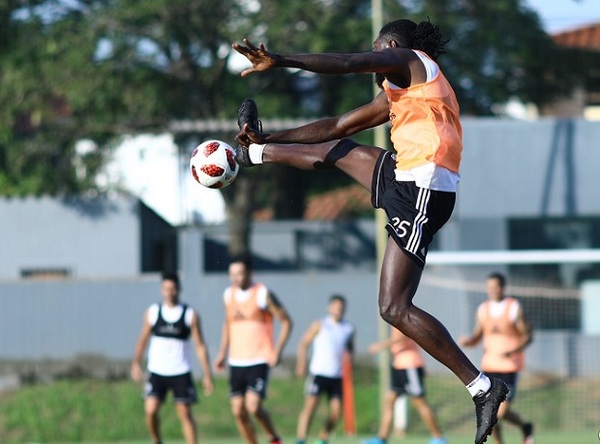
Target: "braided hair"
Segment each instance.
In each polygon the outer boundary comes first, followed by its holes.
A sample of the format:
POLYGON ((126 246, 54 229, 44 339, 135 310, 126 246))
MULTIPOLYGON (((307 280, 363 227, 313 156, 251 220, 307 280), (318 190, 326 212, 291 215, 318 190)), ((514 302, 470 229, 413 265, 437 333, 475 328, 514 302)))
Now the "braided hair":
POLYGON ((400 19, 384 25, 379 34, 379 35, 388 39, 396 41, 400 47, 415 49, 425 52, 431 58, 436 61, 440 55, 445 53, 444 46, 449 40, 443 40, 438 26, 432 24, 429 20, 420 22, 419 24, 407 19, 400 19))

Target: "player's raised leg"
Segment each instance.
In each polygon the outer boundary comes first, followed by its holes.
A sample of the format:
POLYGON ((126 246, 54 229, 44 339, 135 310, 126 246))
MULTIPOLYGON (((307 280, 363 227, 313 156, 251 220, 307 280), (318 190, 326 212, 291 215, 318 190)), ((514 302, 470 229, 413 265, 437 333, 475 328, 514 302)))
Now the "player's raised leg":
POLYGON ((382 318, 419 344, 428 353, 455 373, 471 392, 476 408, 477 428, 475 444, 484 443, 497 421, 497 411, 501 403, 506 399, 507 389, 505 385, 495 379, 491 379, 491 388, 489 384, 482 385, 487 378, 483 379, 479 370, 473 365, 453 339, 445 327, 434 317, 413 304, 413 299, 422 275, 422 268, 390 238, 388 242, 382 266, 380 281, 379 307, 382 318))
MULTIPOLYGON (((258 164, 269 163, 274 163, 291 166, 303 170, 325 171, 337 168, 347 174, 368 190, 371 190, 372 174, 379 156, 383 150, 378 147, 361 145, 349 139, 342 139, 312 144, 273 144, 257 145, 248 142, 249 146, 237 146, 236 151, 236 160, 242 167, 251 167, 258 164)), ((242 104, 238 113, 237 125, 241 129, 247 125, 251 130, 262 131, 262 124, 258 117, 258 112, 256 104, 252 99, 246 99, 242 104)))

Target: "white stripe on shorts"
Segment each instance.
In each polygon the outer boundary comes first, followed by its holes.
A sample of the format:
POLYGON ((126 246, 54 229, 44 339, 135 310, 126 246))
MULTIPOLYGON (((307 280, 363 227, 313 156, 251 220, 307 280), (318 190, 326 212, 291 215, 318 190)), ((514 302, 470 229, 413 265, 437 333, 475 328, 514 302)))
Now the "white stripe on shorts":
POLYGON ((420 188, 417 199, 416 208, 419 212, 414 222, 412 232, 406 246, 406 250, 416 255, 422 236, 422 228, 424 224, 428 222, 428 218, 426 214, 427 205, 431 195, 431 190, 424 188, 420 188))
POLYGON ((405 369, 406 373, 408 382, 406 388, 407 393, 413 396, 418 396, 423 394, 423 388, 420 382, 418 371, 418 369, 414 368, 405 369))

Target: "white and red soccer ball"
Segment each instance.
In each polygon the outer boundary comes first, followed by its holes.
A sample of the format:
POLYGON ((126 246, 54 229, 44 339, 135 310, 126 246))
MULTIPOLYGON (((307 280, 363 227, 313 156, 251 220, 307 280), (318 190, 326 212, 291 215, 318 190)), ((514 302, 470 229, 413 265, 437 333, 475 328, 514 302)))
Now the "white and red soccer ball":
POLYGON ((235 150, 228 144, 219 140, 207 140, 196 147, 192 153, 190 160, 190 167, 191 173, 195 180, 202 185, 208 188, 219 189, 226 187, 234 181, 239 171, 239 166, 235 158, 235 150))

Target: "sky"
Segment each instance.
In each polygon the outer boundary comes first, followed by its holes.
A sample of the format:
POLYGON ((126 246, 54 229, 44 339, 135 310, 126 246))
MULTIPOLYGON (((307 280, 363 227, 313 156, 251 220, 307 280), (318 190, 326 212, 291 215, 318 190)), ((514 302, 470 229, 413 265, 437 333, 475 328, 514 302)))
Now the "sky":
POLYGON ((600 0, 525 0, 525 4, 537 12, 541 19, 545 30, 551 34, 568 30, 594 23, 600 23, 600 0))

